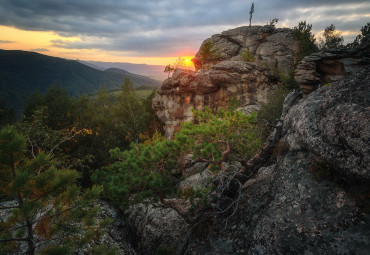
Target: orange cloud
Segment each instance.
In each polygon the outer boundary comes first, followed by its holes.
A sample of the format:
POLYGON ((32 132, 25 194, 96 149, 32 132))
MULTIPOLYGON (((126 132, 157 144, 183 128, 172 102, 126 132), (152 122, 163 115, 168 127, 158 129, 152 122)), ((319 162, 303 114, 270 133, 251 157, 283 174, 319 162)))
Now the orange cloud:
MULTIPOLYGON (((0 26, 0 31, 2 43, 1 44, 1 48, 7 50, 16 50, 35 51, 52 56, 73 59, 112 62, 125 62, 156 65, 167 65, 175 62, 179 55, 175 55, 172 57, 132 57, 124 56, 124 53, 116 51, 107 51, 95 49, 65 49, 52 46, 51 41, 59 40, 68 41, 79 41, 82 39, 78 37, 63 37, 52 31, 28 31, 6 26, 0 26)), ((187 67, 192 68, 192 63, 190 61, 185 63, 187 67)), ((191 59, 192 56, 187 55, 180 57, 191 59)))

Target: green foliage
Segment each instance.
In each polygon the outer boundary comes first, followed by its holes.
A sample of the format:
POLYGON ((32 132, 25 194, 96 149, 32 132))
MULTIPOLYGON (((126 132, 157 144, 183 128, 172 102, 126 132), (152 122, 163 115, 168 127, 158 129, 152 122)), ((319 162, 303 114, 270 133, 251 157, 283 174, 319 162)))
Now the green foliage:
POLYGON ((25 118, 17 126, 18 130, 28 138, 29 142, 27 147, 30 155, 40 150, 52 153, 62 166, 72 167, 78 170, 82 175, 81 181, 84 186, 90 186, 90 176, 93 170, 107 164, 109 160, 109 150, 114 148, 127 149, 131 141, 138 142, 149 137, 157 130, 162 130, 159 122, 151 106, 152 100, 156 93, 152 90, 146 98, 140 99, 137 95, 131 80, 126 78, 118 93, 113 95, 102 87, 95 97, 82 96, 78 98, 69 97, 64 90, 58 87, 51 87, 46 94, 36 93, 28 100, 25 109, 25 118))
POLYGON ((152 137, 153 139, 140 144, 131 143, 131 150, 122 151, 117 148, 111 151, 111 157, 119 160, 95 172, 92 177, 93 181, 104 186, 104 193, 106 197, 110 199, 117 205, 123 208, 132 203, 136 203, 146 198, 153 197, 160 200, 164 198, 165 196, 175 192, 175 184, 172 177, 171 170, 179 166, 178 161, 181 155, 193 153, 195 159, 200 159, 208 161, 218 169, 221 162, 225 161, 227 156, 230 151, 237 155, 251 157, 261 145, 254 124, 256 115, 251 115, 247 116, 237 111, 227 111, 219 110, 216 114, 212 114, 211 108, 205 107, 204 111, 194 111, 195 121, 193 122, 183 123, 181 130, 176 134, 174 139, 170 141, 158 135, 152 137))
POLYGON ((149 143, 143 144, 136 144, 132 143, 130 150, 122 151, 117 148, 111 151, 112 157, 120 160, 109 166, 103 168, 93 174, 92 178, 94 182, 103 184, 105 196, 113 201, 117 205, 124 207, 131 203, 135 203, 145 198, 155 196, 160 199, 166 194, 172 193, 173 187, 171 177, 170 168, 175 166, 177 157, 179 153, 179 149, 177 144, 164 139, 154 144, 149 143), (131 197, 132 193, 136 196, 131 197))
POLYGON ((168 73, 168 77, 169 77, 171 73, 178 69, 182 69, 185 68, 186 64, 185 63, 185 59, 181 57, 178 57, 175 62, 171 65, 171 64, 166 65, 164 71, 164 72, 168 73))
POLYGON ((294 78, 294 70, 292 69, 287 73, 282 73, 284 72, 279 73, 280 82, 279 83, 281 87, 289 91, 295 90, 299 90, 299 85, 295 79, 294 78))
POLYGON ((98 91, 101 86, 105 85, 107 89, 119 89, 125 77, 130 77, 134 82, 136 86, 143 85, 150 85, 159 86, 159 82, 149 78, 129 73, 125 71, 121 72, 102 71, 94 69, 78 62, 44 55, 32 52, 8 50, 0 50, 0 91, 1 96, 11 108, 14 108, 19 114, 22 109, 24 100, 34 91, 38 91, 45 93, 49 87, 56 84, 65 89, 69 95, 94 94, 98 91))
POLYGON ((165 66, 164 72, 168 73, 168 78, 170 75, 175 69, 172 65, 168 64, 169 65, 165 66))
POLYGON ((210 160, 215 163, 221 162, 220 160, 224 161, 223 154, 229 145, 231 151, 238 156, 247 157, 251 157, 257 151, 260 146, 260 142, 256 134, 254 123, 256 115, 254 113, 247 116, 238 111, 226 111, 219 109, 216 114, 212 114, 211 109, 206 106, 204 111, 193 111, 195 122, 189 122, 183 123, 182 128, 176 136, 176 140, 180 140, 182 144, 183 148, 187 148, 189 152, 193 152, 194 158, 202 158, 210 160))
POLYGON ((236 110, 239 106, 239 102, 236 97, 236 95, 233 95, 232 99, 228 102, 228 106, 227 110, 232 112, 236 111, 236 110))
POLYGON ((172 67, 175 69, 173 70, 180 69, 181 69, 185 67, 185 59, 181 57, 178 57, 174 63, 172 67))
POLYGON ((254 56, 250 51, 248 47, 246 50, 247 51, 244 51, 241 55, 242 60, 246 62, 255 62, 255 58, 254 56))
POLYGON ((44 105, 47 113, 46 123, 50 128, 55 129, 63 129, 71 126, 73 122, 72 114, 74 110, 74 105, 73 98, 68 95, 65 89, 63 89, 57 86, 51 86, 48 90, 46 94, 42 94, 37 92, 32 95, 26 100, 25 109, 25 116, 30 117, 34 112, 34 111, 44 105))
POLYGON ((198 62, 195 62, 193 63, 203 68, 205 63, 209 63, 217 60, 220 56, 218 52, 219 51, 218 47, 217 49, 213 49, 214 46, 212 42, 210 41, 205 41, 201 46, 199 52, 199 58, 198 62))
POLYGON ((267 24, 271 26, 275 26, 278 22, 278 19, 276 18, 274 18, 267 23, 267 24))
POLYGON ((366 25, 361 28, 361 33, 358 35, 356 37, 353 42, 346 45, 346 47, 354 48, 355 47, 359 46, 361 42, 365 37, 370 35, 370 23, 369 21, 366 25))
POLYGON ((293 28, 294 38, 294 39, 297 43, 297 51, 295 52, 294 63, 295 65, 300 62, 303 58, 304 57, 318 51, 318 48, 315 42, 316 38, 315 40, 314 34, 312 34, 312 25, 307 23, 305 22, 307 21, 301 21, 297 26, 293 28))
POLYGON ((9 108, 6 104, 5 100, 0 100, 0 128, 6 125, 13 123, 15 120, 15 112, 13 108, 9 108))
POLYGON ((272 125, 276 125, 277 120, 280 119, 282 111, 283 103, 286 96, 289 92, 289 90, 280 85, 280 86, 270 93, 268 94, 267 99, 267 103, 262 104, 257 116, 258 124, 260 135, 262 140, 265 140, 269 135, 273 129, 273 128, 265 124, 265 120, 272 125))
POLYGON ((344 41, 343 37, 340 32, 336 31, 335 27, 332 23, 331 25, 325 28, 323 35, 320 39, 320 43, 319 45, 321 50, 323 49, 340 48, 344 47, 343 42, 344 41))
POLYGON ((92 249, 92 254, 95 255, 116 255, 120 254, 118 248, 116 247, 111 247, 109 248, 104 245, 100 245, 92 249))
MULTIPOLYGON (((37 247, 42 248, 44 254, 66 254, 94 238, 98 237, 100 233, 94 218, 99 208, 91 208, 90 203, 97 198, 102 190, 98 185, 83 191, 76 184, 76 179, 80 176, 77 171, 66 169, 57 169, 48 156, 41 152, 29 160, 24 153, 27 139, 16 132, 14 127, 7 126, 0 131, 0 193, 16 201, 7 218, 0 222, 0 235, 1 251, 9 252, 17 247, 18 240, 14 238, 23 238, 27 246, 27 254, 34 254, 37 247), (54 246, 47 247, 50 239, 55 239, 54 246)), ((8 208, 1 207, 0 211, 8 208)))
POLYGON ((175 254, 175 250, 172 248, 162 247, 158 247, 155 254, 158 255, 171 255, 175 254))

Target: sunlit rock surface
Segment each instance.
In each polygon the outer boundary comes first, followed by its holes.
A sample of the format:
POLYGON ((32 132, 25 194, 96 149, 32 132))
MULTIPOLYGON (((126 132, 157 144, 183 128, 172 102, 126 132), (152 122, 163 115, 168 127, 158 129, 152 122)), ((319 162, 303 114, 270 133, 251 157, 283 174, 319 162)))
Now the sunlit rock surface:
POLYGON ((266 101, 267 92, 277 85, 278 79, 278 70, 282 71, 291 69, 293 62, 293 57, 296 46, 291 29, 278 29, 271 26, 254 26, 250 27, 241 27, 223 32, 215 35, 203 42, 211 41, 218 54, 217 60, 200 64, 198 52, 193 61, 198 71, 178 70, 168 79, 164 81, 153 101, 153 107, 160 120, 164 123, 167 138, 171 138, 175 132, 179 130, 181 122, 193 120, 191 108, 202 110, 206 105, 215 111, 219 108, 226 108, 229 102, 234 96, 240 103, 240 107, 252 106, 256 109, 261 103, 266 101), (255 62, 246 62, 241 60, 241 54, 248 49, 255 58, 255 62))

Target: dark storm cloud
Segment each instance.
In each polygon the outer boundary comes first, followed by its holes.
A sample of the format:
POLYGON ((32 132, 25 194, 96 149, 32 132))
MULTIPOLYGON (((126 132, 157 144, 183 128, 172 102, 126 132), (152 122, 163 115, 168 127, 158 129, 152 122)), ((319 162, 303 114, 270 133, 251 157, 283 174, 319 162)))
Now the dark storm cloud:
MULTIPOLYGON (((63 36, 79 36, 83 40, 79 42, 51 42, 55 46, 72 49, 100 49, 125 52, 131 55, 162 56, 179 49, 185 45, 196 50, 204 39, 224 28, 230 28, 240 25, 247 25, 249 21, 249 11, 252 0, 150 0, 124 0, 92 0, 88 1, 70 0, 0 0, 0 24, 28 30, 54 31, 63 36)), ((370 6, 367 0, 309 0, 279 0, 255 0, 255 11, 252 22, 254 24, 264 24, 274 18, 279 18, 278 25, 285 24, 289 26, 295 26, 301 19, 313 24, 315 33, 334 23, 338 29, 345 30, 358 30, 369 20, 370 6)))

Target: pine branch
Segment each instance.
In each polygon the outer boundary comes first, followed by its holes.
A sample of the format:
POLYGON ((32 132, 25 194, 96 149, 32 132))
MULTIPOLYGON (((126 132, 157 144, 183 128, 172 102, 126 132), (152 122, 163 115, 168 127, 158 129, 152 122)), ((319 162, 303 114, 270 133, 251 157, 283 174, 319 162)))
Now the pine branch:
POLYGON ((31 239, 25 238, 10 238, 8 239, 0 239, 0 243, 11 242, 27 242, 31 239))
POLYGON ((0 210, 1 210, 9 209, 20 208, 20 205, 14 206, 1 206, 0 204, 0 210))

